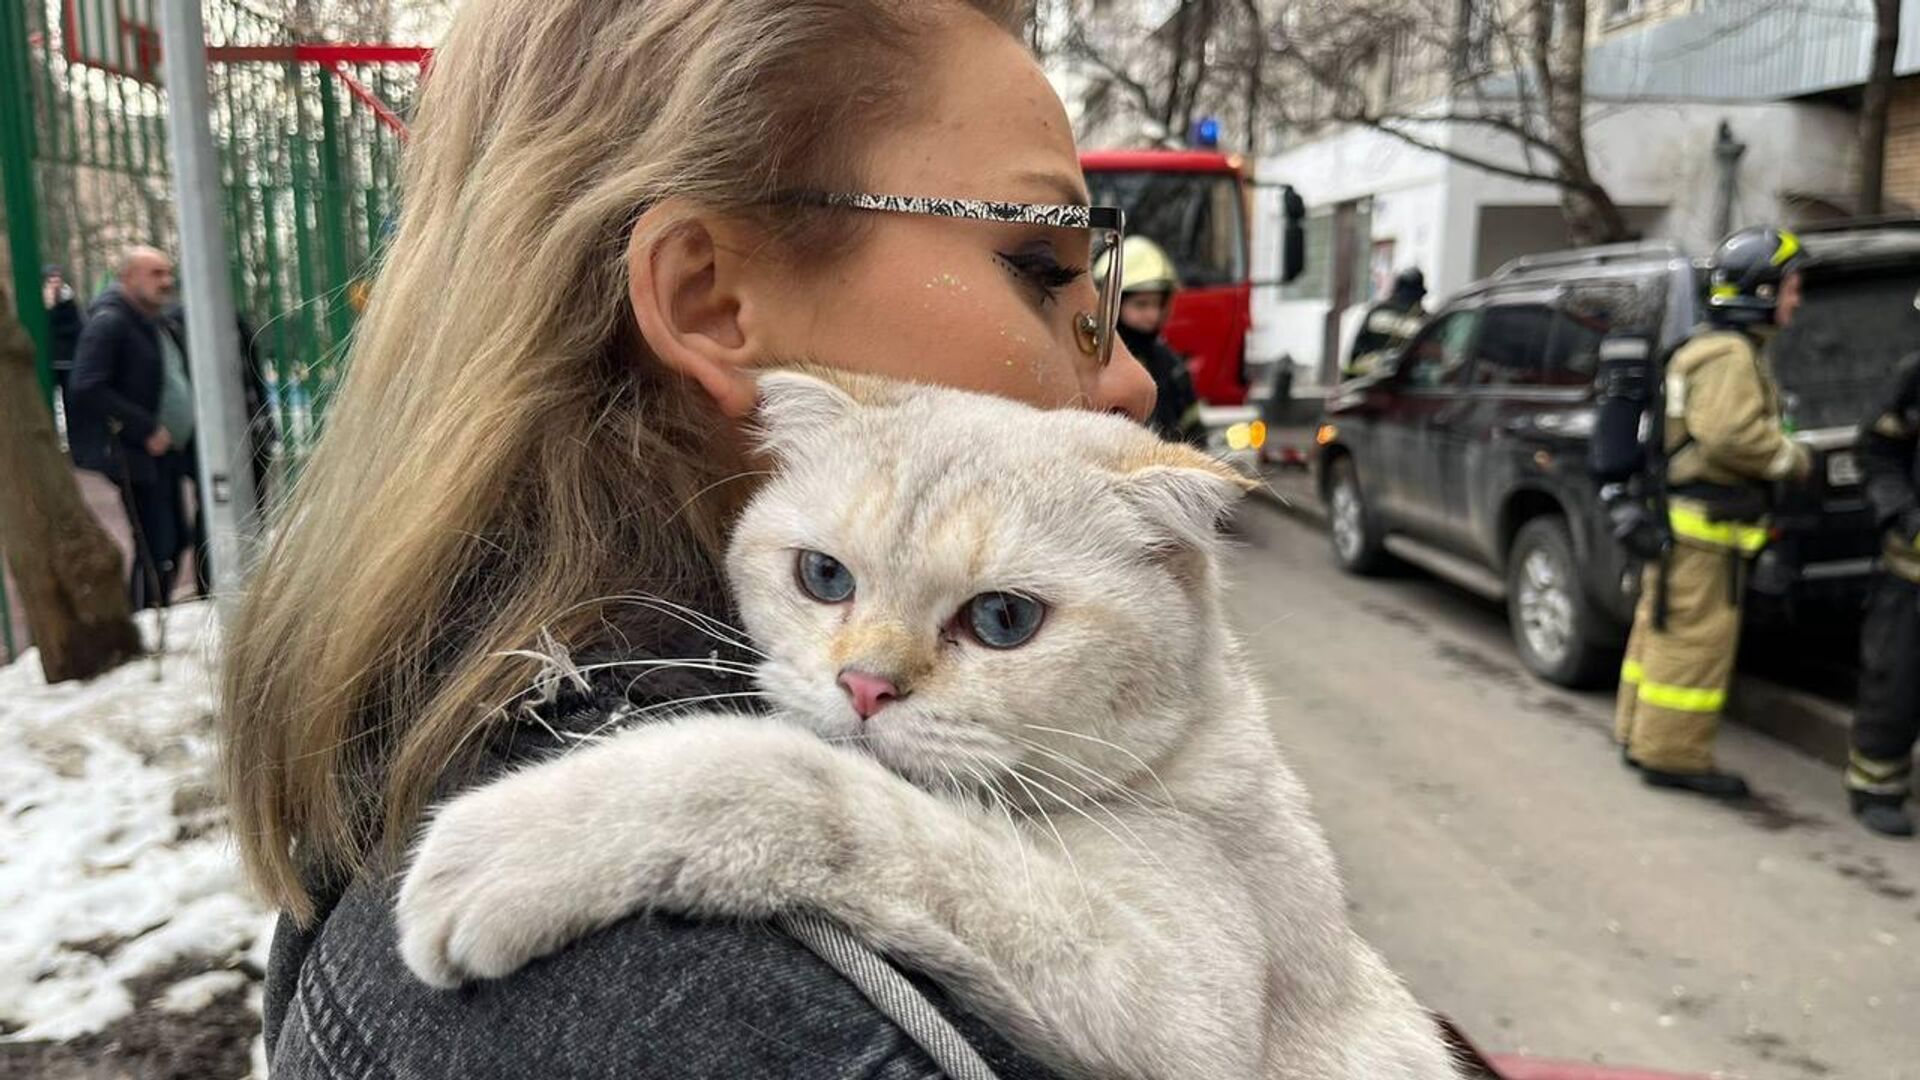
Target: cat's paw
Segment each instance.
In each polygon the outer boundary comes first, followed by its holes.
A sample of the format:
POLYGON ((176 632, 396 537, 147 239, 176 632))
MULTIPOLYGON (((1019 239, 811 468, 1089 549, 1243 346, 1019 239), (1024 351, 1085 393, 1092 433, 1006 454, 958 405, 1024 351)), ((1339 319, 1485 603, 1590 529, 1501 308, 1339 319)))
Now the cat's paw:
POLYGON ((451 987, 478 978, 497 978, 625 916, 648 909, 705 917, 759 919, 797 906, 836 912, 859 847, 846 812, 859 783, 897 783, 869 761, 831 749, 806 733, 763 719, 691 720, 642 729, 489 783, 452 801, 432 819, 406 873, 396 907, 402 957, 414 974, 432 986, 451 987))
POLYGON ((580 843, 579 836, 545 835, 549 822, 538 807, 502 796, 529 796, 514 778, 455 799, 433 818, 407 869, 396 905, 401 957, 417 978, 439 988, 452 988, 472 980, 504 977, 536 958, 555 951, 581 934, 582 895, 568 893, 544 856, 580 843))

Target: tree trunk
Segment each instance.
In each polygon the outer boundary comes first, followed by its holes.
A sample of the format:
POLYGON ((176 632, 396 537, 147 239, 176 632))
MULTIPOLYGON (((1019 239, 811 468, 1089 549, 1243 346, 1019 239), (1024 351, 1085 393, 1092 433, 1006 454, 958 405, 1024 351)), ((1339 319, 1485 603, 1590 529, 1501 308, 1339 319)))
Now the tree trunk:
POLYGON ((1630 231, 1622 213, 1602 186, 1593 179, 1584 138, 1584 74, 1587 0, 1564 0, 1560 22, 1554 32, 1548 84, 1545 88, 1550 139, 1562 159, 1559 172, 1563 182, 1560 199, 1571 242, 1577 247, 1628 240, 1630 231))
POLYGON ((1871 71, 1864 90, 1859 129, 1860 159, 1860 176, 1857 212, 1861 216, 1873 216, 1883 213, 1883 199, 1886 141, 1901 17, 1901 0, 1875 0, 1876 29, 1871 71))
POLYGON ((0 288, 0 550, 4 550, 47 682, 91 678, 142 654, 141 640, 132 620, 119 551, 84 505, 67 459, 59 448, 50 414, 39 392, 33 345, 16 318, 10 296, 0 288))

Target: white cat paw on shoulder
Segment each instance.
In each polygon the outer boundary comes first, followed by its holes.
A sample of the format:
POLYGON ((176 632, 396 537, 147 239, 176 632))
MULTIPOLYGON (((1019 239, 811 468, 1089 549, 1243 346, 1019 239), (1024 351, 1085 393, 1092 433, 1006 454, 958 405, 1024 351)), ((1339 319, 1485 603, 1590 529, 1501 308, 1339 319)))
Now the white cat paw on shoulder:
POLYGON ((476 979, 500 978, 578 937, 586 910, 577 895, 567 904, 555 904, 556 884, 545 863, 554 848, 540 849, 556 837, 542 838, 541 808, 525 803, 523 785, 507 782, 479 789, 449 803, 432 820, 405 873, 396 906, 402 960, 419 979, 439 988, 452 988, 476 979))

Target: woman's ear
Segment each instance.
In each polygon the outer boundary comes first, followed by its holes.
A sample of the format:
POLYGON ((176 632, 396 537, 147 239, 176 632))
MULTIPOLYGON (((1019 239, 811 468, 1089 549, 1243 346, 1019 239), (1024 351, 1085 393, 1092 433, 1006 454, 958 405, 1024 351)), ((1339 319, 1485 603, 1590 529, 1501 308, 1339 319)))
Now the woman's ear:
POLYGON ((627 254, 630 302, 641 336, 655 357, 673 371, 698 383, 729 418, 744 418, 754 410, 757 395, 750 369, 760 357, 759 345, 748 332, 738 247, 723 242, 724 224, 691 212, 676 200, 669 200, 645 210, 631 232, 627 254))

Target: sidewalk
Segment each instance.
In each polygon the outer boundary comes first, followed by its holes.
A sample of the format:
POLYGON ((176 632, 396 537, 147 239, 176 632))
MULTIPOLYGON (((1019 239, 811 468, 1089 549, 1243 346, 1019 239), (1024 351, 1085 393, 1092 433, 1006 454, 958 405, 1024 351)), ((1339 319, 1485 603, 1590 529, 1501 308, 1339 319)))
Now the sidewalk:
MULTIPOLYGON (((1844 704, 1742 672, 1736 679, 1727 713, 1732 720, 1770 736, 1836 768, 1846 767, 1851 712, 1844 704)), ((1317 491, 1311 469, 1267 465, 1261 469, 1262 485, 1254 490, 1256 496, 1312 528, 1325 530, 1328 513, 1317 491)), ((1269 446, 1311 448, 1312 429, 1301 431, 1289 428, 1269 437, 1269 446)))

